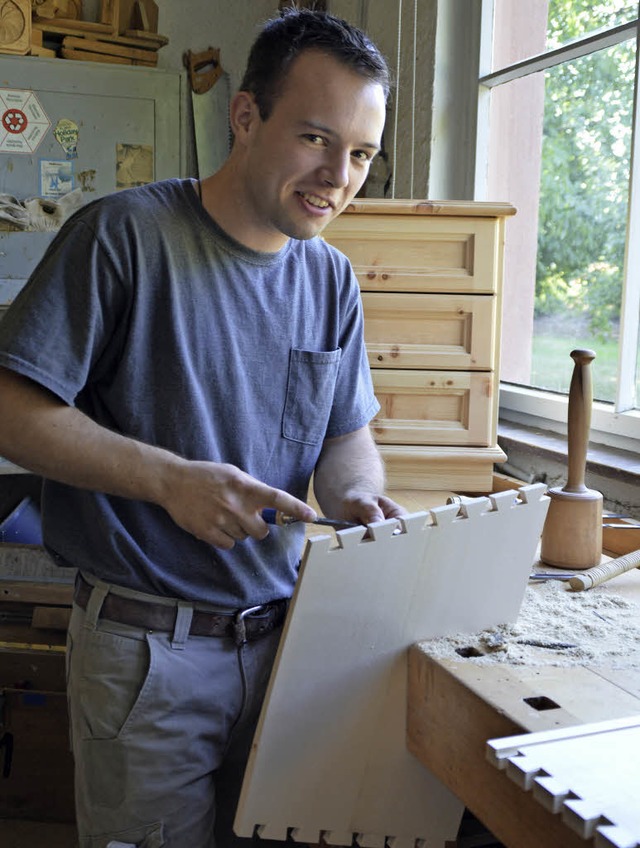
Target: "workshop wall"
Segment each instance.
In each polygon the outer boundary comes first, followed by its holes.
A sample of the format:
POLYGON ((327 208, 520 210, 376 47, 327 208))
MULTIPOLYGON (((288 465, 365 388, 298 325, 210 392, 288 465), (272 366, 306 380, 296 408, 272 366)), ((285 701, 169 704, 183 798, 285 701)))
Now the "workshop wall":
MULTIPOLYGON (((435 0, 420 0, 404 4, 379 0, 330 0, 328 6, 331 12, 365 29, 380 47, 387 59, 398 84, 389 101, 384 156, 377 162, 367 189, 368 196, 383 196, 387 184, 387 196, 407 197, 427 197, 429 193, 429 173, 435 164, 429 160, 432 141, 432 107, 452 99, 448 94, 452 77, 437 79, 434 72, 436 50, 446 49, 444 19, 456 14, 458 0, 449 0, 446 6, 435 0), (390 183, 391 171, 395 171, 395 182, 390 183), (443 22, 438 31, 437 22, 443 22)), ((223 0, 185 0, 180 4, 167 0, 157 0, 159 11, 159 31, 169 38, 169 44, 159 51, 158 68, 177 71, 183 69, 182 55, 188 49, 198 52, 212 46, 220 49, 221 64, 231 79, 231 92, 235 91, 240 81, 249 48, 261 23, 278 12, 278 0, 236 0, 231 4, 223 0)), ((440 199, 447 195, 459 199, 472 195, 439 179, 440 199)), ((436 141, 439 152, 444 131, 451 131, 452 112, 446 119, 446 127, 439 118, 436 141)), ((99 0, 85 0, 85 17, 98 16, 99 0)), ((194 151, 187 146, 187 174, 194 173, 194 151)), ((189 116, 188 90, 185 94, 185 114, 189 116)), ((462 9, 467 21, 470 15, 462 9)), ((437 173, 446 173, 438 166, 437 173)))

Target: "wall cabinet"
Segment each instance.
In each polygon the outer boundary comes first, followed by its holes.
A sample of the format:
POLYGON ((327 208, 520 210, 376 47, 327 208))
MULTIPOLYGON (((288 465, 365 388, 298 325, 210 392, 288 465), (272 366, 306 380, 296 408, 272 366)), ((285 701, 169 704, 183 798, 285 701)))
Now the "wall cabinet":
POLYGON ((507 458, 497 444, 501 301, 505 220, 516 211, 510 204, 357 199, 325 230, 324 237, 349 256, 361 287, 365 318, 365 337, 375 390, 382 409, 371 425, 386 462, 389 488, 490 490, 494 463, 507 458))
MULTIPOLYGON (((118 189, 118 158, 147 147, 152 153, 152 178, 156 180, 181 175, 184 169, 184 119, 181 113, 182 78, 180 74, 133 66, 30 57, 0 56, 0 194, 9 194, 21 201, 35 196, 55 200, 71 189, 81 189, 85 203, 118 189), (14 112, 23 116, 22 131, 8 132, 8 117, 14 112), (59 130, 65 127, 75 127, 76 143, 67 142, 59 130)), ((52 239, 54 232, 14 231, 0 227, 0 309, 11 301, 26 281, 52 239)))

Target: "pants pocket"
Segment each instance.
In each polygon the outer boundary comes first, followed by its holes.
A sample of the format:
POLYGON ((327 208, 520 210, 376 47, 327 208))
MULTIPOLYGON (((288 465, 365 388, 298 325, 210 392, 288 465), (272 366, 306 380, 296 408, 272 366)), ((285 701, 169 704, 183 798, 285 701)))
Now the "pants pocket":
POLYGON ((81 630, 73 637, 73 649, 70 659, 68 688, 75 734, 81 738, 97 740, 108 740, 117 738, 128 721, 145 690, 150 684, 152 664, 148 641, 137 638, 131 638, 105 630, 81 630))

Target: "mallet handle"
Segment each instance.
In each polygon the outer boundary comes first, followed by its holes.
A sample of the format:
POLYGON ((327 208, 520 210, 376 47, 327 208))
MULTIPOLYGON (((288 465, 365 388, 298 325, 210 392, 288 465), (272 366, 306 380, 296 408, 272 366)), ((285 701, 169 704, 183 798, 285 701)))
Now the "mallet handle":
POLYGON ((593 567, 573 577, 569 580, 569 584, 572 589, 576 591, 586 590, 607 581, 612 578, 640 566, 640 549, 639 549, 607 562, 593 567))
POLYGON ((570 354, 575 363, 569 390, 568 411, 568 475, 566 484, 563 490, 567 492, 586 492, 585 473, 591 419, 591 413, 593 396, 591 371, 590 364, 595 357, 595 352, 587 349, 576 349, 570 354))

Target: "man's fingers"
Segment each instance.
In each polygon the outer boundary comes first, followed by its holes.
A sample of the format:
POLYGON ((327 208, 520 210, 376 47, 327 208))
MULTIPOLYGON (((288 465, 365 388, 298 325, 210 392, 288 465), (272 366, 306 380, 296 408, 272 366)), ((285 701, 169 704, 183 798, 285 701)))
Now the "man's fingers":
POLYGON ((317 514, 313 508, 297 498, 282 490, 276 489, 271 489, 271 497, 261 506, 271 507, 281 512, 285 515, 290 515, 304 522, 314 521, 317 517, 317 514))

